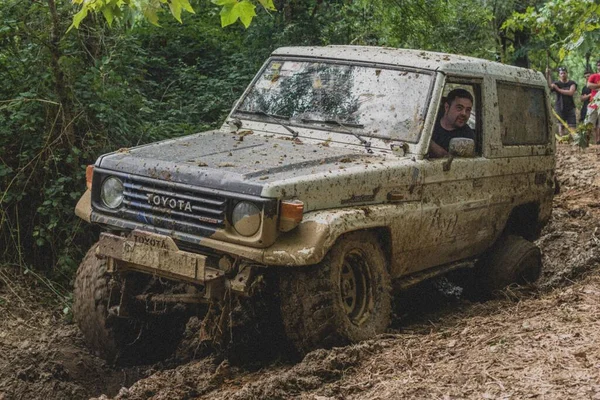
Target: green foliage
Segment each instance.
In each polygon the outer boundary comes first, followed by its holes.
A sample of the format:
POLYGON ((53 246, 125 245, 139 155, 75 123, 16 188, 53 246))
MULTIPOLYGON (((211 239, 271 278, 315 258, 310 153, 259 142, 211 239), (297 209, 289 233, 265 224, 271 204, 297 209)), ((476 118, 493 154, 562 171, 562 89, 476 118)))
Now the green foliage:
POLYGON ((589 146, 591 134, 594 128, 591 124, 585 124, 581 123, 577 128, 574 135, 572 135, 574 144, 583 149, 587 148, 589 146))
POLYGON ((538 50, 551 51, 560 63, 569 53, 577 49, 584 53, 596 51, 600 30, 600 4, 592 0, 551 0, 544 2, 537 7, 529 7, 522 12, 515 12, 503 25, 508 30, 517 30, 530 29, 534 34, 534 42, 538 50))
POLYGON ((252 20, 256 15, 255 10, 255 5, 246 0, 239 1, 235 0, 212 0, 213 3, 222 7, 220 14, 221 16, 221 25, 224 27, 233 24, 239 19, 247 29, 252 20))
MULTIPOLYGON (((91 14, 102 14, 110 27, 115 19, 122 19, 126 17, 133 19, 140 17, 154 25, 159 26, 159 14, 168 9, 175 20, 182 24, 182 10, 194 14, 194 9, 188 0, 72 0, 74 4, 82 6, 74 16, 69 31, 74 27, 79 28, 80 24, 91 14)), ((255 1, 267 11, 276 11, 273 0, 211 0, 215 4, 222 7, 220 13, 222 27, 228 26, 239 20, 247 29, 256 15, 255 8, 255 1)))
POLYGON ((152 24, 157 25, 159 20, 158 14, 163 11, 163 5, 167 6, 172 16, 182 24, 181 14, 183 10, 193 14, 194 10, 188 0, 141 0, 136 1, 128 0, 73 0, 73 3, 81 6, 80 10, 74 15, 72 23, 69 29, 78 28, 84 19, 91 13, 102 13, 108 24, 111 26, 114 20, 121 18, 128 12, 141 15, 152 24))
MULTIPOLYGON (((0 262, 45 270, 58 278, 69 279, 82 256, 97 236, 98 229, 91 229, 74 215, 75 204, 85 189, 85 166, 94 162, 100 154, 116 149, 215 128, 222 122, 233 102, 240 95, 269 50, 257 56, 245 47, 237 29, 224 30, 218 25, 217 10, 210 6, 195 5, 203 14, 192 16, 189 24, 180 25, 174 20, 165 21, 163 28, 158 30, 144 24, 125 30, 116 26, 111 29, 100 20, 86 20, 78 30, 58 38, 58 62, 54 65, 48 25, 50 21, 47 9, 15 0, 0 4, 0 15, 6 23, 0 34, 0 71, 9 78, 0 81, 0 196, 0 262), (57 90, 57 81, 62 76, 66 95, 61 98, 57 90)), ((70 20, 68 5, 57 10, 61 21, 60 30, 65 32, 70 20)))

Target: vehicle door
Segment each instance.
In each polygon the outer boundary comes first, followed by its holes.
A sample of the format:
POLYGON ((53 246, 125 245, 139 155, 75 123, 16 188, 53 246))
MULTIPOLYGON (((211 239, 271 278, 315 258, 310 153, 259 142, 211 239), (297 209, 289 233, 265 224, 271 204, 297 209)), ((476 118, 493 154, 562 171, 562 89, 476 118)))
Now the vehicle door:
POLYGON ((475 154, 473 158, 455 157, 431 158, 423 163, 422 230, 420 240, 422 248, 422 258, 419 263, 421 269, 449 263, 476 255, 487 247, 493 235, 493 228, 489 217, 490 193, 484 180, 480 179, 481 172, 494 168, 490 160, 483 157, 482 150, 484 148, 486 119, 490 118, 489 108, 485 104, 494 100, 487 95, 486 90, 490 82, 484 78, 447 77, 444 87, 437 123, 443 114, 445 98, 450 91, 456 88, 463 88, 471 93, 474 100, 469 125, 475 131, 475 154))

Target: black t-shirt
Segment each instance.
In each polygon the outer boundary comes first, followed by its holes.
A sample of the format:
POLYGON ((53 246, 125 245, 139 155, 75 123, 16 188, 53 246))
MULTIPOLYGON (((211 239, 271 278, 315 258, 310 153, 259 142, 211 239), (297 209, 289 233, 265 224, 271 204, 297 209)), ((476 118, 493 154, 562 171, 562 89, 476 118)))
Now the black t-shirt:
MULTIPOLYGON (((556 107, 557 110, 568 111, 575 108, 575 104, 574 101, 573 96, 564 95, 560 93, 556 92, 557 96, 556 107)), ((559 88, 564 90, 568 90, 573 85, 577 86, 576 82, 570 80, 566 82, 559 81, 555 81, 554 84, 559 88)))
POLYGON ((475 135, 473 130, 466 124, 463 127, 450 131, 447 130, 442 127, 440 121, 438 121, 435 126, 433 134, 432 140, 447 151, 449 150, 449 144, 451 139, 456 138, 467 138, 475 140, 475 135))
MULTIPOLYGON (((584 85, 584 86, 581 91, 581 95, 587 95, 591 93, 591 89, 584 85)), ((587 107, 589 103, 589 99, 585 100, 584 100, 582 104, 582 109, 587 107)))

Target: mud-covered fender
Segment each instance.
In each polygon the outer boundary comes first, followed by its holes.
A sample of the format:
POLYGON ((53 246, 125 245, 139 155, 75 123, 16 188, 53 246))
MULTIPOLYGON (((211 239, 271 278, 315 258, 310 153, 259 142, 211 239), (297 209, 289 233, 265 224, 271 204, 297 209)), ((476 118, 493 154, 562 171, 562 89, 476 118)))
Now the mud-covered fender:
POLYGON ((86 191, 79 200, 75 208, 75 214, 80 218, 87 222, 91 222, 91 214, 92 210, 91 201, 91 190, 87 189, 86 191))
POLYGON ((339 237, 348 232, 385 226, 385 217, 390 211, 390 205, 382 205, 340 210, 327 210, 308 213, 296 229, 281 235, 273 245, 264 250, 262 262, 266 265, 295 266, 308 265, 320 262, 339 237))

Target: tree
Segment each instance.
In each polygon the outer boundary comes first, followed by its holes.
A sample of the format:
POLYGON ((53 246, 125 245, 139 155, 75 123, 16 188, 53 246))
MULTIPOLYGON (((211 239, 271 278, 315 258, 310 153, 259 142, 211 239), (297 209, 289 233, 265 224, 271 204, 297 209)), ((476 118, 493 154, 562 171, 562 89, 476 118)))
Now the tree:
POLYGON ((551 58, 557 63, 562 61, 568 53, 578 49, 581 53, 589 54, 596 50, 598 41, 600 37, 600 4, 592 0, 551 0, 545 2, 537 7, 529 7, 525 10, 513 14, 503 25, 507 31, 521 31, 528 29, 535 34, 530 39, 535 46, 534 50, 538 53, 538 59, 551 58))

